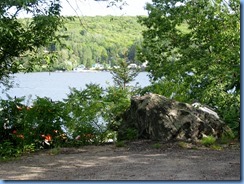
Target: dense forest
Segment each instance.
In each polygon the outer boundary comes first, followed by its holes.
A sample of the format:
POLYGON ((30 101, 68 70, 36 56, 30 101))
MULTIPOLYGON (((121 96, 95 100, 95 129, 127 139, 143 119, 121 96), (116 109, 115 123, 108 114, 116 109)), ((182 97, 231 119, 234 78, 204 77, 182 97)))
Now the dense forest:
POLYGON ((142 41, 142 33, 143 27, 138 22, 136 17, 132 17, 123 16, 119 17, 113 16, 103 16, 89 17, 86 16, 82 17, 69 17, 66 22, 63 28, 57 34, 64 36, 61 40, 61 44, 57 42, 50 45, 50 47, 40 49, 40 56, 43 50, 47 52, 53 52, 56 56, 54 60, 52 57, 52 66, 49 66, 47 60, 43 60, 42 66, 38 65, 34 66, 34 71, 59 70, 71 70, 78 66, 83 65, 88 69, 92 67, 101 66, 108 68, 117 65, 117 58, 124 58, 130 63, 140 64, 140 62, 136 60, 136 48, 140 46, 142 41))

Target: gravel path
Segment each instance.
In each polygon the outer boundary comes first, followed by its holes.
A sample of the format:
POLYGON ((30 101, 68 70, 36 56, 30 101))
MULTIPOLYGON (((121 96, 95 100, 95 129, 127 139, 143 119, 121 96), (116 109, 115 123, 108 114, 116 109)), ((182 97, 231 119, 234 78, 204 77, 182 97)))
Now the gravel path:
POLYGON ((153 148, 152 144, 145 142, 141 142, 132 144, 122 148, 115 147, 114 145, 96 146, 87 146, 80 148, 62 148, 58 154, 52 155, 50 150, 32 154, 25 156, 18 160, 0 163, 0 179, 5 180, 240 180, 240 149, 225 149, 220 151, 204 149, 186 149, 180 148, 174 145, 170 145, 164 146, 159 149, 153 148))

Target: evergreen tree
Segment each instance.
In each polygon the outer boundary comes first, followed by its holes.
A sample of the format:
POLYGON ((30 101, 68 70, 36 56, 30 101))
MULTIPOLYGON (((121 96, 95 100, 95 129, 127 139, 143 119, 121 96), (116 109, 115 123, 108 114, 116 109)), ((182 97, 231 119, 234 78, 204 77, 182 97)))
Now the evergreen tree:
POLYGON ((123 59, 119 59, 118 62, 118 66, 113 68, 113 71, 112 69, 111 73, 113 76, 113 78, 115 85, 120 87, 124 89, 126 88, 127 84, 128 84, 133 81, 134 81, 135 77, 137 76, 139 71, 136 69, 130 69, 128 66, 130 65, 123 59))

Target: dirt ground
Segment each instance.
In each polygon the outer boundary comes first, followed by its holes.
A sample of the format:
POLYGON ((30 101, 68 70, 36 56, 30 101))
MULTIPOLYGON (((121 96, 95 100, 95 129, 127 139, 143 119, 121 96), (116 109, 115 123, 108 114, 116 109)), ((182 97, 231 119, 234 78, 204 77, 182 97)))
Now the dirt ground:
POLYGON ((47 150, 21 157, 21 159, 0 163, 0 179, 3 180, 240 180, 240 146, 228 146, 222 150, 212 150, 204 148, 193 149, 180 147, 178 143, 173 143, 163 144, 159 146, 152 142, 143 140, 145 141, 137 141, 130 143, 124 147, 119 148, 114 145, 94 146, 87 146, 80 148, 64 148, 60 149, 58 154, 54 154, 53 150, 47 150))

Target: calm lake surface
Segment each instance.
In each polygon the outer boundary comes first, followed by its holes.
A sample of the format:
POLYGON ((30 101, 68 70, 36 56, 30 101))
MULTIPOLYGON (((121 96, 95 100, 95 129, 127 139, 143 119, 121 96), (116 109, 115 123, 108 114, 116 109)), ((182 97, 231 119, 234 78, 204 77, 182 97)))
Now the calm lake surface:
MULTIPOLYGON (((84 89, 86 84, 94 83, 96 84, 100 84, 101 87, 106 87, 114 84, 113 82, 112 75, 108 72, 103 71, 101 72, 50 72, 28 73, 27 74, 21 73, 15 74, 15 80, 14 78, 15 83, 14 87, 10 89, 7 93, 12 97, 20 97, 24 96, 28 97, 32 100, 36 98, 36 96, 43 97, 48 97, 54 100, 61 100, 67 97, 70 91, 69 87, 80 89, 84 89)), ((135 81, 131 82, 130 85, 136 85, 137 82, 139 86, 144 87, 150 85, 149 77, 147 72, 142 72, 136 77, 135 81)), ((0 98, 6 99, 5 95, 0 93, 0 98)))

